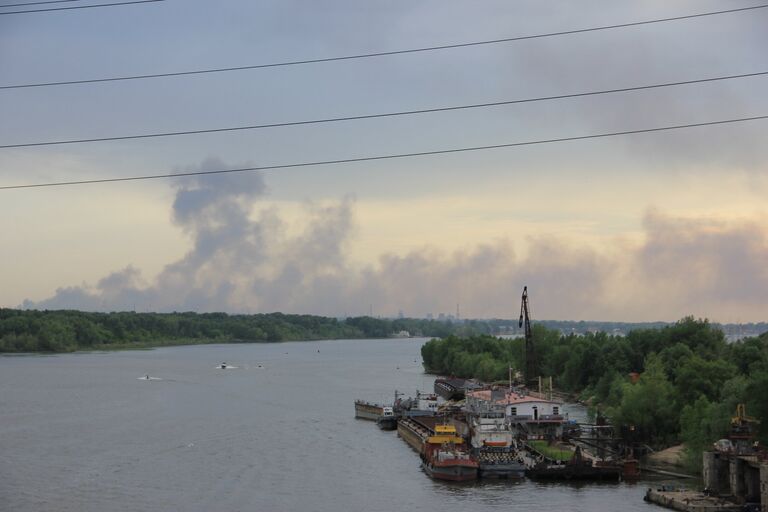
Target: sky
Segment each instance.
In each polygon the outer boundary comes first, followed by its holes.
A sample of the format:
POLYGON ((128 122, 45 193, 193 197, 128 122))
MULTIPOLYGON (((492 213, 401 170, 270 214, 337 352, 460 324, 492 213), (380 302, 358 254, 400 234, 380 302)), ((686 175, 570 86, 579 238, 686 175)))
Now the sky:
MULTIPOLYGON (((234 174, 0 191, 0 307, 91 310, 271 312, 421 317, 460 310, 462 318, 516 318, 523 286, 528 286, 534 318, 560 320, 674 321, 687 315, 728 323, 766 320, 768 299, 768 120, 472 152, 234 174)), ((664 23, 430 52, 202 75, 48 87, 0 89, 0 145, 296 121, 502 101, 768 71, 768 8, 664 23)), ((155 3, 32 14, 0 15, 0 86, 238 66, 398 50, 555 32, 759 5, 743 1, 488 0, 480 1, 246 1, 167 0, 155 3)), ((50 146, 0 149, 0 186, 286 164, 492 145, 768 115, 767 76, 649 90, 420 115, 198 135, 50 146)))

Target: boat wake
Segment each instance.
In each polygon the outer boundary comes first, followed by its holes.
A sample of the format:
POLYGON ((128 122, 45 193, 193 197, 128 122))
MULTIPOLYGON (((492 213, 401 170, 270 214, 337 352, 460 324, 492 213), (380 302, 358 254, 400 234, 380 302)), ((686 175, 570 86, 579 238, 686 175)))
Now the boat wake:
POLYGON ((246 364, 239 366, 237 366, 225 363, 216 366, 215 369, 224 370, 240 369, 243 370, 254 370, 254 369, 258 370, 265 369, 264 365, 260 363, 256 364, 246 364))

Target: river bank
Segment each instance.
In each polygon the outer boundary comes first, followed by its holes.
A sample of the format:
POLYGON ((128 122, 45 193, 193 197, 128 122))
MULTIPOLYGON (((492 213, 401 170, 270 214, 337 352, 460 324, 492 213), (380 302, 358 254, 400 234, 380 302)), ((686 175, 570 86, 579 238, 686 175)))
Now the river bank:
POLYGON ((373 339, 416 336, 437 337, 446 336, 460 328, 468 332, 492 329, 492 325, 481 321, 471 321, 460 324, 433 320, 409 319, 387 319, 367 317, 352 317, 341 319, 329 317, 276 313, 263 314, 231 315, 224 313, 147 313, 125 312, 100 313, 76 311, 41 311, 8 309, 0 308, 0 353, 36 352, 55 353, 114 348, 118 349, 215 343, 266 343, 286 341, 349 339, 373 339))

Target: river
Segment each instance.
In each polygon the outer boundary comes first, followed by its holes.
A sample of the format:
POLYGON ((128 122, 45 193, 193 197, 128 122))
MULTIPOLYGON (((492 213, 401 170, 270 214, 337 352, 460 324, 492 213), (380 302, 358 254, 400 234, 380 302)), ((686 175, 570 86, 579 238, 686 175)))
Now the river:
POLYGON ((394 511, 611 511, 658 510, 641 499, 650 482, 607 484, 541 484, 530 481, 453 484, 431 481, 420 469, 418 456, 393 432, 382 432, 371 422, 354 419, 353 399, 390 400, 395 389, 413 395, 417 389, 432 390, 433 378, 423 373, 420 355, 421 339, 397 339, 183 346, 134 351, 0 357, 0 510, 17 512, 120 511, 394 511), (223 361, 237 369, 216 369, 223 361), (160 380, 138 380, 146 375, 160 380))

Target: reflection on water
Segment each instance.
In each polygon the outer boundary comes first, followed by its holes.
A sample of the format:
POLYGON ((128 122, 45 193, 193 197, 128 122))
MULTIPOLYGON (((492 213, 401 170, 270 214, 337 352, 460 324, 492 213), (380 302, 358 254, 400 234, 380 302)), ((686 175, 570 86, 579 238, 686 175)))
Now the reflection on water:
POLYGON ((650 510, 641 498, 647 484, 565 484, 524 481, 488 481, 462 484, 431 481, 421 470, 418 456, 393 432, 382 432, 371 422, 354 419, 353 400, 391 401, 395 390, 414 395, 416 390, 432 390, 433 378, 423 374, 419 349, 423 340, 399 339, 394 340, 351 340, 274 344, 216 345, 162 348, 156 350, 0 358, 0 510, 27 511, 122 511, 171 510, 188 511, 271 510, 333 511, 340 510, 479 511, 519 509, 529 511, 650 510), (222 361, 240 368, 236 371, 216 370, 222 361), (136 379, 144 374, 163 380, 148 382, 136 379))

